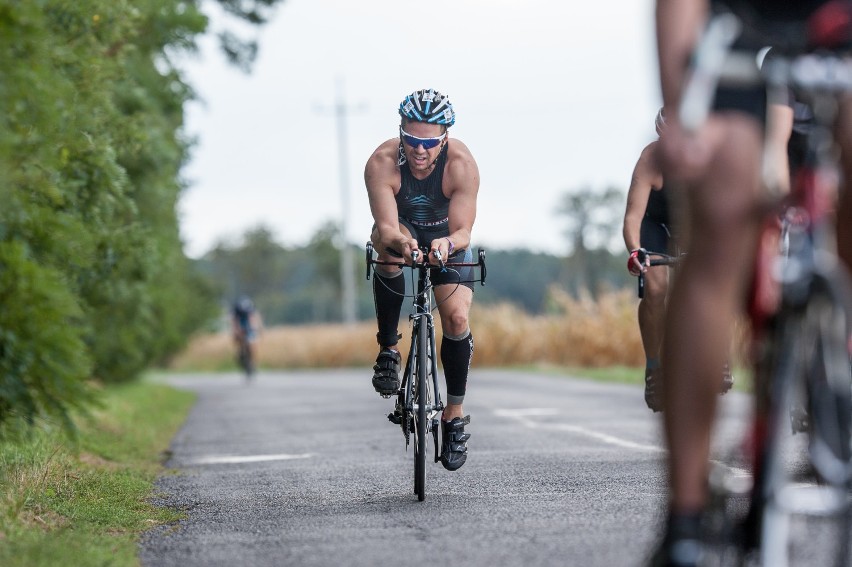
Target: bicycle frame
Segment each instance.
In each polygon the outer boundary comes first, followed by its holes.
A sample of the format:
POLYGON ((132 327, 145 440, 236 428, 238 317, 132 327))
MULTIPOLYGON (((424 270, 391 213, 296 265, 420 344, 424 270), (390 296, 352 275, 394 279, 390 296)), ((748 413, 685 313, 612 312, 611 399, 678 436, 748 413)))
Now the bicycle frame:
POLYGON ((438 380, 435 332, 432 311, 432 301, 431 267, 425 263, 412 267, 417 275, 417 285, 412 313, 408 316, 412 324, 412 340, 403 376, 401 387, 404 391, 403 402, 405 410, 413 415, 420 409, 416 396, 419 385, 418 366, 418 355, 426 342, 428 365, 427 376, 431 375, 431 381, 427 386, 434 395, 426 396, 428 404, 424 407, 426 418, 435 437, 435 442, 437 446, 437 423, 431 423, 444 408, 441 398, 438 380), (421 333, 425 333, 425 342, 423 337, 421 333))

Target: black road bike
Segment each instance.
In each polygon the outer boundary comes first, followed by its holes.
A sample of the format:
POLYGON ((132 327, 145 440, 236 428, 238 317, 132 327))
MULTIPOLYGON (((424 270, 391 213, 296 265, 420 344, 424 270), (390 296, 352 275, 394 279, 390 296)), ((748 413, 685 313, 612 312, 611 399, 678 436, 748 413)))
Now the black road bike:
POLYGON ((444 408, 439 387, 438 362, 433 317, 431 273, 435 270, 454 270, 466 267, 479 267, 479 279, 472 280, 484 285, 486 277, 485 252, 481 248, 478 252, 478 259, 476 263, 454 262, 444 262, 440 256, 436 256, 440 266, 430 265, 426 260, 431 251, 425 247, 413 253, 414 263, 409 266, 403 262, 384 262, 375 260, 372 242, 366 244, 366 278, 370 279, 373 265, 380 265, 410 268, 414 290, 411 296, 413 304, 409 319, 412 325, 411 343, 399 389, 396 395, 395 409, 387 418, 392 422, 401 426, 407 450, 413 435, 414 441, 414 492, 420 501, 425 500, 425 471, 427 448, 427 440, 431 437, 434 448, 434 458, 437 463, 440 458, 438 438, 440 413, 444 408))

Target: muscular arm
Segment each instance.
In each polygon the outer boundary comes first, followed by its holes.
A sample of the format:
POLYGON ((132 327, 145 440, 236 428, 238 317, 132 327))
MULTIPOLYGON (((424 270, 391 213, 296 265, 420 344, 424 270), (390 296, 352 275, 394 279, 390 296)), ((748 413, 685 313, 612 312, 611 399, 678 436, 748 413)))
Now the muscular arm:
MULTIPOLYGON (((381 243, 384 247, 393 249, 401 253, 407 261, 411 261, 411 251, 417 248, 416 241, 408 237, 401 232, 399 227, 398 210, 395 198, 395 189, 399 184, 399 173, 396 158, 398 140, 389 140, 381 145, 369 158, 365 167, 365 183, 371 210, 381 243)), ((385 250, 376 249, 380 255, 384 255, 385 250)))
POLYGON ((657 45, 661 87, 667 119, 666 135, 661 140, 661 161, 668 177, 682 181, 699 176, 704 172, 712 155, 723 141, 722 137, 723 131, 711 118, 696 131, 688 132, 683 129, 679 120, 681 100, 688 73, 687 64, 709 15, 709 0, 656 0, 657 45))
POLYGON ((793 108, 785 103, 773 103, 769 104, 766 134, 766 159, 765 167, 769 168, 764 174, 764 178, 769 188, 784 193, 788 193, 790 188, 790 170, 787 147, 791 137, 794 119, 793 108))
POLYGON ((635 166, 628 191, 623 226, 623 238, 628 251, 633 250, 640 247, 640 231, 642 220, 646 211, 648 200, 653 187, 662 185, 662 176, 658 170, 655 155, 656 142, 651 142, 642 152, 635 166))
POLYGON ((707 18, 709 9, 708 0, 656 0, 656 21, 658 56, 661 84, 664 106, 668 110, 667 117, 677 117, 686 71, 686 66, 693 48, 697 41, 703 25, 707 18))
MULTIPOLYGON (((471 241, 471 234, 476 215, 476 204, 480 181, 478 166, 467 147, 457 140, 453 140, 454 154, 447 167, 445 193, 450 200, 448 216, 450 233, 449 238, 453 243, 455 249, 469 248, 471 241)), ((432 248, 440 247, 441 252, 446 253, 448 244, 446 242, 433 244, 432 248)))

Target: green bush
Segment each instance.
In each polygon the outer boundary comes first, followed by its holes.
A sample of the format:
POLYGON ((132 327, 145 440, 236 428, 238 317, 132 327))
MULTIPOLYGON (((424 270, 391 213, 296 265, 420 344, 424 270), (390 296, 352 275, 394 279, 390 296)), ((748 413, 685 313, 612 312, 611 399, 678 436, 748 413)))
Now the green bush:
POLYGON ((182 133, 184 105, 193 93, 168 58, 177 49, 190 49, 208 23, 194 1, 172 0, 0 0, 0 142, 0 327, 0 428, 52 416, 64 421, 70 408, 81 406, 92 398, 85 382, 93 376, 103 381, 129 381, 147 366, 182 347, 189 333, 217 313, 213 292, 182 252, 176 208, 183 185, 179 170, 187 159, 189 146, 182 133))

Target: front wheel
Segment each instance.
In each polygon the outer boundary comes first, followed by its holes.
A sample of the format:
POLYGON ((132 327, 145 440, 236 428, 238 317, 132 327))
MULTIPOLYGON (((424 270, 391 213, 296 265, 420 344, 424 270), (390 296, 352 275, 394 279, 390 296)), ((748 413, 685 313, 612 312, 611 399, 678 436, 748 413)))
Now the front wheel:
POLYGON ((757 485, 762 505, 760 519, 760 565, 777 566, 800 562, 815 546, 822 555, 818 563, 826 565, 849 565, 848 535, 850 527, 850 510, 848 501, 850 450, 850 371, 847 345, 848 327, 845 307, 827 280, 816 279, 808 302, 801 312, 780 322, 773 382, 777 387, 769 394, 773 396, 769 435, 757 485), (804 428, 797 427, 804 409, 804 428))
POLYGON ((415 457, 414 476, 414 490, 420 502, 425 499, 425 474, 426 452, 427 417, 429 365, 429 350, 427 325, 423 321, 418 321, 417 338, 415 398, 417 406, 415 413, 415 442, 414 453, 415 457))

